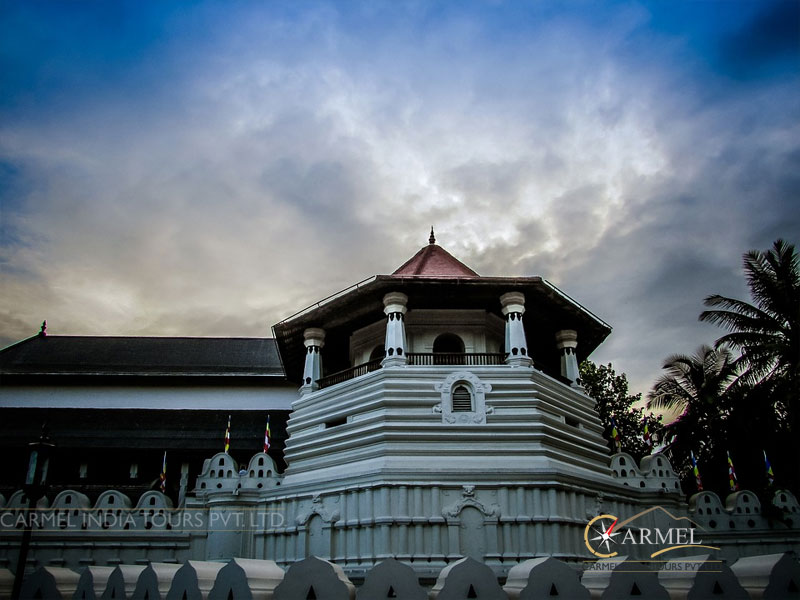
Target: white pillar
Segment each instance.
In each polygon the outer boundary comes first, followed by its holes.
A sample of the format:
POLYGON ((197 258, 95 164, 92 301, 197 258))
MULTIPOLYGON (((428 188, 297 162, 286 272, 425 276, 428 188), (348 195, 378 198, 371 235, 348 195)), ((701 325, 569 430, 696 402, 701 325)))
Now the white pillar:
POLYGON ((561 375, 568 380, 573 387, 581 387, 580 375, 578 365, 576 352, 577 342, 577 332, 574 330, 559 330, 555 335, 557 346, 560 352, 561 375))
POLYGON ((404 294, 399 292, 390 292, 383 297, 384 312, 387 316, 385 344, 385 357, 381 363, 383 367, 407 364, 406 349, 406 340, 404 324, 404 316, 407 311, 406 305, 409 298, 404 294))
POLYGON ((502 312, 506 319, 505 338, 506 363, 513 366, 532 366, 532 360, 529 355, 525 333, 522 321, 522 316, 525 311, 524 303, 526 298, 519 292, 508 292, 500 297, 502 312))
POLYGON ((322 364, 321 349, 324 345, 325 331, 320 328, 309 328, 304 331, 304 343, 306 350, 305 363, 303 377, 303 384, 300 389, 301 395, 315 390, 319 388, 318 380, 322 377, 322 364))

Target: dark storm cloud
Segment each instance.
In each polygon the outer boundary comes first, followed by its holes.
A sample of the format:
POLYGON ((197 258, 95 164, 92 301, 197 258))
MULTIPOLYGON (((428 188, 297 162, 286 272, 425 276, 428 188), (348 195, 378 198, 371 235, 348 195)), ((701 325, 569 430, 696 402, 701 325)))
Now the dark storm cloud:
POLYGON ((800 3, 794 0, 773 2, 764 2, 761 10, 755 14, 751 20, 745 24, 736 32, 726 36, 721 40, 719 53, 722 69, 736 77, 749 78, 775 74, 776 68, 785 73, 787 67, 796 71, 800 68, 800 3))
POLYGON ((615 327, 594 357, 626 372, 644 392, 666 356, 716 339, 714 327, 696 323, 704 296, 717 292, 745 296, 739 256, 748 248, 767 248, 775 237, 798 239, 798 73, 785 65, 744 86, 710 71, 705 45, 736 32, 753 43, 763 19, 752 6, 693 22, 686 6, 674 17, 658 5, 608 4, 587 13, 584 5, 392 4, 272 6, 203 2, 170 9, 150 7, 126 25, 115 8, 84 16, 82 11, 15 9, 6 29, 31 27, 30 18, 65 20, 62 32, 45 23, 31 40, 57 36, 52 49, 21 40, 1 41, 5 63, 17 71, 0 106, 0 176, 3 182, 1 335, 14 340, 34 334, 45 317, 53 334, 269 335, 270 325, 320 299, 374 273, 389 273, 426 243, 431 224, 441 245, 483 275, 542 275, 615 327), (85 47, 70 48, 85 36, 85 47))

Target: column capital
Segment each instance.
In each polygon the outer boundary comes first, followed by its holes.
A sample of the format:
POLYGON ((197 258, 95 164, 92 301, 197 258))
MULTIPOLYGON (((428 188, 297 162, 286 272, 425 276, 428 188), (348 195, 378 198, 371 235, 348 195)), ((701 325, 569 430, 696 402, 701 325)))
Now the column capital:
POLYGON ((524 314, 525 310, 524 303, 525 305, 525 297, 523 293, 519 292, 509 292, 500 296, 500 300, 502 308, 502 312, 504 316, 513 313, 524 314))
POLYGON ((320 328, 308 328, 304 330, 304 344, 306 347, 315 346, 322 348, 324 346, 326 333, 324 329, 320 328))
POLYGON ((577 348, 577 331, 569 329, 565 329, 556 332, 555 336, 557 347, 560 350, 566 348, 577 348))
POLYGON ((384 311, 385 314, 398 313, 406 314, 407 308, 408 297, 406 294, 399 292, 390 292, 383 297, 384 311))

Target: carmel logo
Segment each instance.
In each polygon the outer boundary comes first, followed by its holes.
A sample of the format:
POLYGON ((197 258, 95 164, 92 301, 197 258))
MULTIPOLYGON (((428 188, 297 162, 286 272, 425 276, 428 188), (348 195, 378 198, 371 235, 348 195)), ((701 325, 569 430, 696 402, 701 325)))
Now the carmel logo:
POLYGON ((719 550, 717 546, 703 545, 702 540, 696 539, 703 528, 686 517, 676 517, 660 506, 655 506, 621 521, 619 517, 609 514, 598 515, 588 522, 584 531, 584 541, 589 551, 599 558, 610 558, 618 555, 620 550, 627 546, 650 546, 655 548, 650 557, 652 558, 678 548, 703 548, 719 550), (631 525, 637 520, 654 511, 662 511, 676 523, 686 522, 686 526, 660 527, 637 527, 631 525))

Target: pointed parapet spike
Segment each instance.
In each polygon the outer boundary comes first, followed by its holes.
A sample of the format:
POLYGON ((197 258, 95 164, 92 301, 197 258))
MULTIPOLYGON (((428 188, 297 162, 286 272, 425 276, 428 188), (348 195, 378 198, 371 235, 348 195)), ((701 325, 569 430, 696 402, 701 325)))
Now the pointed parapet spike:
POLYGON ((176 572, 181 568, 181 565, 176 563, 150 563, 142 572, 139 576, 131 600, 140 600, 160 598, 166 598, 176 572))
POLYGON ((442 570, 435 585, 428 596, 432 600, 462 600, 466 598, 476 598, 482 600, 507 600, 507 596, 498 583, 495 574, 488 566, 469 557, 465 557, 449 565, 442 570))
POLYGON ((107 585, 103 594, 103 598, 129 598, 133 594, 139 578, 146 567, 143 565, 136 565, 122 564, 114 568, 108 579, 107 585))
POLYGON ((708 598, 721 597, 732 600, 747 600, 750 596, 739 583, 731 570, 724 562, 709 555, 705 554, 677 558, 667 561, 658 573, 658 579, 661 584, 669 593, 672 598, 708 598))
POLYGON ((176 572, 166 600, 182 600, 205 599, 214 585, 218 572, 224 567, 224 563, 203 561, 186 561, 176 572))
POLYGON ((551 557, 541 557, 527 560, 513 567, 509 572, 506 583, 503 588, 510 600, 531 600, 548 597, 581 600, 589 600, 590 594, 581 584, 577 571, 566 564, 551 557))
POLYGON ((419 585, 417 576, 411 567, 392 558, 383 561, 371 569, 366 576, 365 582, 358 590, 357 596, 358 600, 373 600, 387 598, 400 598, 404 600, 424 600, 428 597, 426 591, 419 585))
POLYGON ((234 558, 218 572, 214 585, 209 594, 208 600, 227 600, 231 598, 272 598, 276 587, 281 583, 284 577, 284 572, 274 561, 234 558))
POLYGON ((273 600, 307 600, 311 598, 318 600, 355 600, 355 587, 346 576, 340 566, 313 556, 292 564, 286 573, 283 580, 274 590, 273 600))
POLYGON ((69 569, 61 567, 41 567, 25 577, 20 594, 20 598, 42 598, 50 600, 68 600, 72 598, 78 586, 80 578, 79 574, 69 569))
POLYGON ((618 556, 613 558, 601 559, 591 565, 585 570, 581 579, 581 583, 590 593, 593 600, 627 599, 670 600, 669 594, 660 584, 656 573, 649 566, 633 560, 628 560, 628 556, 618 556))
POLYGON ((789 552, 741 558, 731 566, 731 570, 737 578, 741 586, 747 590, 753 599, 781 599, 800 598, 800 564, 789 552))
POLYGON ((79 582, 74 597, 87 600, 95 600, 100 598, 107 586, 109 577, 115 569, 115 567, 107 566, 88 566, 81 572, 79 582))

